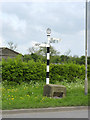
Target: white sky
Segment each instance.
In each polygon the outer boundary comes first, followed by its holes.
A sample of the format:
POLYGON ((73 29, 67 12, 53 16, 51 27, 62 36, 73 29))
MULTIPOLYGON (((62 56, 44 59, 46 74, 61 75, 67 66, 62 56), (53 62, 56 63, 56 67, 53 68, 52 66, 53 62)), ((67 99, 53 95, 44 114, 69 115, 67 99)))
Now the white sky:
POLYGON ((73 55, 77 55, 80 56, 85 55, 85 47, 84 49, 85 43, 85 2, 39 2, 33 1, 35 2, 3 2, 0 4, 1 6, 0 11, 0 28, 1 32, 0 37, 0 47, 3 46, 9 46, 6 44, 10 41, 13 41, 16 45, 17 43, 17 51, 23 54, 27 54, 28 53, 27 49, 30 47, 32 47, 32 43, 36 41, 37 42, 41 43, 43 42, 47 42, 46 30, 48 27, 51 28, 52 32, 51 33, 51 37, 60 38, 62 39, 61 42, 52 44, 52 46, 63 54, 70 49, 71 51, 70 55, 75 56, 73 55))

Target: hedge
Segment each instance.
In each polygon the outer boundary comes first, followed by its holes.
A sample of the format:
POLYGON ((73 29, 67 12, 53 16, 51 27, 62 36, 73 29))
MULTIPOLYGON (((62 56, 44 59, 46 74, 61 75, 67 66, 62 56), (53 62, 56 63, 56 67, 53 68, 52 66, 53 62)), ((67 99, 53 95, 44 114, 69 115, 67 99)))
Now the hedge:
POLYGON ((52 65, 50 71, 50 77, 52 81, 53 79, 53 83, 56 79, 58 81, 62 81, 67 80, 69 82, 73 81, 71 82, 73 82, 77 80, 77 78, 83 80, 84 80, 85 76, 85 66, 84 65, 80 65, 69 63, 70 64, 65 64, 57 65, 59 64, 55 65, 52 65))
MULTIPOLYGON (((35 62, 32 60, 27 62, 23 62, 21 58, 21 57, 18 56, 17 58, 12 58, 14 59, 8 58, 7 60, 3 60, 2 63, 2 80, 5 81, 5 80, 9 81, 13 81, 19 83, 21 83, 23 81, 30 82, 31 80, 35 81, 39 80, 37 81, 46 81, 46 64, 41 62, 42 61, 35 62)), ((69 82, 74 81, 72 82, 76 81, 77 78, 83 80, 85 79, 85 66, 83 65, 79 65, 71 63, 67 64, 60 64, 54 65, 56 64, 50 64, 50 82, 53 83, 56 81, 62 81, 67 80, 69 82)))
POLYGON ((15 58, 11 59, 10 58, 6 60, 8 61, 4 60, 2 62, 2 78, 3 82, 4 80, 17 82, 19 83, 23 81, 29 82, 31 80, 44 80, 45 78, 46 70, 45 72, 46 65, 41 63, 42 62, 36 62, 36 63, 32 60, 27 62, 23 62, 21 58, 19 57, 18 56, 15 60, 15 58))

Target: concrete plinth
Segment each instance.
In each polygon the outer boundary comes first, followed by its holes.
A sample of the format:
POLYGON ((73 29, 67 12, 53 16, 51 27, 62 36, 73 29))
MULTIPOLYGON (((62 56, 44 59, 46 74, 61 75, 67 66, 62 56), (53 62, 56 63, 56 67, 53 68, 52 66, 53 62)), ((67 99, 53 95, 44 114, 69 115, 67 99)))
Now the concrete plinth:
POLYGON ((43 95, 49 97, 65 97, 66 95, 66 87, 62 85, 48 84, 44 86, 44 90, 43 95))

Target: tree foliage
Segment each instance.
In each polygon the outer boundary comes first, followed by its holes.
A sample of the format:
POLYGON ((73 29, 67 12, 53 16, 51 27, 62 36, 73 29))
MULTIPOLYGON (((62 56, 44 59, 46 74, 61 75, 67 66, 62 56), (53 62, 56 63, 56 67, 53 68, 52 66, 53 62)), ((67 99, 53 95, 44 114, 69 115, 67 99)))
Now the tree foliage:
POLYGON ((8 41, 8 45, 11 50, 16 50, 17 46, 18 45, 14 44, 11 40, 9 43, 8 41))
MULTIPOLYGON (((46 56, 47 50, 47 48, 45 47, 41 47, 35 48, 37 47, 32 47, 28 49, 29 54, 33 54, 32 53, 39 55, 46 56)), ((54 47, 50 46, 50 56, 59 55, 61 53, 57 51, 54 47)))

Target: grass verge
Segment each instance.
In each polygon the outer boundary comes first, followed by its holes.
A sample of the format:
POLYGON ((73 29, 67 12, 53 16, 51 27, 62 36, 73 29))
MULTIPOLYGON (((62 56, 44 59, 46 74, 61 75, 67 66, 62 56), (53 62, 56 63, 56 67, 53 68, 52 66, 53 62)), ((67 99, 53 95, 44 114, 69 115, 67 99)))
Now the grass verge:
POLYGON ((16 109, 33 108, 41 108, 52 107, 69 106, 87 106, 88 104, 88 96, 84 95, 84 83, 83 83, 79 80, 78 79, 76 83, 71 82, 73 83, 67 83, 67 81, 59 83, 59 82, 54 83, 56 84, 65 85, 67 90, 66 92, 66 96, 67 97, 58 99, 54 98, 51 98, 43 96, 43 88, 45 84, 44 82, 35 82, 37 83, 30 82, 29 84, 27 83, 23 83, 19 85, 16 85, 12 83, 12 85, 7 85, 7 83, 4 83, 2 87, 2 108, 3 110, 8 109, 8 110, 12 109, 16 109))

